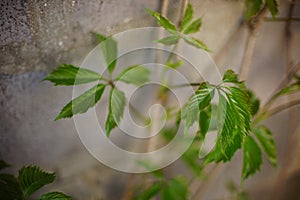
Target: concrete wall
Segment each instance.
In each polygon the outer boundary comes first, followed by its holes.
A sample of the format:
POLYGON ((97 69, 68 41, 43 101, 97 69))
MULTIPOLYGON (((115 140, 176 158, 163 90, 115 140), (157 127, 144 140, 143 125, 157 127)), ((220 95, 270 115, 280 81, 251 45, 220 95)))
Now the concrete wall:
MULTIPOLYGON (((161 3, 157 0, 97 0, 71 0, 59 1, 1 0, 0 5, 0 30, 1 34, 0 41, 1 52, 0 57, 0 158, 14 165, 11 170, 15 172, 21 166, 25 164, 37 164, 48 170, 55 170, 58 174, 58 182, 52 186, 69 193, 78 199, 120 199, 126 182, 130 175, 112 170, 98 163, 85 149, 78 137, 72 120, 63 120, 55 122, 53 120, 64 104, 70 100, 72 89, 68 87, 55 88, 50 83, 41 81, 54 67, 62 63, 71 63, 79 66, 88 52, 97 44, 91 33, 91 31, 99 32, 107 35, 137 27, 154 26, 154 20, 145 13, 144 8, 159 10, 161 3)), ((267 98, 283 76, 285 64, 284 49, 284 22, 266 22, 259 33, 251 70, 249 76, 248 84, 258 95, 263 101, 267 98)), ((243 9, 242 1, 212 0, 194 1, 196 15, 205 17, 202 31, 198 35, 214 52, 210 55, 215 56, 239 24, 243 9)), ((239 183, 241 164, 241 154, 239 153, 232 163, 224 166, 219 176, 210 183, 203 197, 205 199, 212 199, 226 196, 228 192, 225 186, 226 182, 231 179, 239 183)), ((274 169, 266 162, 260 173, 246 183, 246 188, 256 194, 254 199, 264 199, 263 193, 271 194, 269 189, 278 175, 278 169, 274 169)), ((267 121, 275 135, 279 152, 279 169, 284 168, 285 163, 286 137, 289 126, 288 112, 284 112, 267 121)), ((241 31, 232 45, 228 50, 228 55, 220 62, 221 72, 230 67, 239 70, 246 37, 245 31, 241 31)), ((294 62, 299 61, 300 27, 298 22, 292 23, 293 37, 292 41, 294 62)), ((179 7, 179 1, 171 1, 167 12, 171 17, 176 18, 175 14, 179 7)), ((286 16, 287 4, 282 0, 281 5, 281 16, 286 16)), ((299 121, 299 106, 295 111, 295 122, 299 121)), ((295 16, 299 16, 300 6, 296 5, 295 16)), ((299 159, 298 153, 294 159, 299 159)))

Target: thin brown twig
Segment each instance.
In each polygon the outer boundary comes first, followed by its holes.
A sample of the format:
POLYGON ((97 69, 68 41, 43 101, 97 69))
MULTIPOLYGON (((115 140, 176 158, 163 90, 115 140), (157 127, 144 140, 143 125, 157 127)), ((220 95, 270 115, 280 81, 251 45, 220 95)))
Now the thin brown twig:
POLYGON ((298 105, 300 104, 300 99, 296 100, 290 101, 284 104, 278 106, 269 110, 268 115, 269 116, 275 115, 276 114, 280 112, 293 106, 298 105))
POLYGON ((256 35, 259 28, 260 28, 264 21, 264 18, 267 12, 267 9, 266 4, 259 13, 248 22, 248 36, 243 58, 241 68, 240 76, 242 80, 246 80, 250 68, 253 55, 254 51, 255 44, 256 40, 256 35))

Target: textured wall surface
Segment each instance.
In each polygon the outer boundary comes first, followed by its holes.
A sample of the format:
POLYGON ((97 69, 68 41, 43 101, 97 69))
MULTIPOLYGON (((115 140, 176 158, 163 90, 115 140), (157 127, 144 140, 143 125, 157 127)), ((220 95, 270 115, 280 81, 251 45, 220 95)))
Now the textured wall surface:
MULTIPOLYGON (((154 26, 154 20, 146 14, 144 8, 159 9, 161 3, 157 0, 53 0, 46 1, 38 0, 1 0, 0 5, 0 142, 0 159, 4 159, 13 165, 12 171, 16 172, 19 167, 25 164, 39 164, 42 168, 58 171, 58 182, 50 187, 59 189, 73 195, 78 199, 121 199, 125 184, 130 175, 123 173, 117 172, 102 165, 89 154, 81 143, 72 120, 52 121, 64 104, 70 100, 73 89, 66 87, 54 88, 50 83, 41 81, 54 67, 62 63, 80 64, 91 49, 96 45, 96 41, 91 32, 96 31, 107 35, 137 27, 154 26)), ((284 32, 285 22, 266 22, 258 34, 252 66, 247 83, 258 95, 264 102, 271 93, 283 76, 285 63, 284 50, 285 39, 284 32)), ((210 56, 215 57, 231 35, 240 24, 243 13, 242 1, 214 0, 199 1, 195 0, 191 3, 195 6, 195 15, 203 17, 203 28, 197 36, 203 40, 213 51, 210 56)), ((225 186, 229 179, 239 183, 242 160, 240 151, 232 163, 223 166, 218 177, 210 182, 205 191, 202 199, 218 199, 226 196, 228 192, 225 186)), ((265 162, 260 173, 246 182, 246 187, 255 199, 265 199, 262 194, 272 195, 270 188, 276 178, 278 171, 265 162)), ((289 127, 289 112, 282 112, 266 122, 274 133, 277 142, 279 154, 279 168, 283 168, 286 146, 286 131, 289 127)), ((227 52, 227 56, 220 62, 220 71, 230 68, 239 69, 246 39, 246 31, 241 31, 227 52)), ((300 43, 300 22, 292 22, 292 28, 293 36, 292 41, 294 62, 299 61, 300 43)), ((168 14, 173 18, 179 6, 178 1, 173 0, 169 5, 168 14)), ((285 1, 281 1, 281 16, 286 16, 287 7, 285 1)), ((300 121, 300 109, 298 105, 294 117, 296 122, 300 121)), ((295 167, 299 161, 299 153, 293 157, 295 167)), ((299 17, 300 5, 295 7, 295 16, 299 17)))

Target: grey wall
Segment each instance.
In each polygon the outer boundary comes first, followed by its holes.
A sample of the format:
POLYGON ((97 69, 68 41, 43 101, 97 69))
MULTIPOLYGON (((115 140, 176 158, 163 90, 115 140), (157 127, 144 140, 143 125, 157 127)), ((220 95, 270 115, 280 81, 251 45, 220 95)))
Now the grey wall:
MULTIPOLYGON (((42 1, 16 0, 1 0, 0 7, 0 30, 1 34, 0 43, 1 52, 0 57, 0 157, 13 165, 11 171, 16 172, 19 167, 25 164, 38 164, 45 169, 54 170, 58 173, 58 182, 50 187, 59 189, 73 195, 79 199, 120 199, 127 179, 131 177, 127 174, 114 171, 98 163, 85 149, 78 137, 72 120, 53 121, 54 117, 71 97, 72 89, 67 87, 54 88, 50 83, 41 81, 54 67, 62 63, 71 63, 75 65, 80 65, 86 55, 96 44, 96 40, 92 36, 91 31, 110 34, 137 27, 154 26, 154 22, 145 12, 143 8, 160 9, 160 1, 136 0, 89 0, 42 1)), ((285 22, 265 22, 258 35, 252 66, 247 83, 258 95, 264 102, 283 76, 285 64, 284 49, 285 39, 284 32, 285 22)), ((202 30, 197 36, 203 40, 213 50, 212 57, 216 56, 229 37, 239 24, 243 9, 241 1, 213 0, 195 1, 191 3, 195 5, 196 15, 205 17, 202 30)), ((241 164, 241 156, 239 152, 233 162, 223 166, 220 175, 210 183, 205 192, 203 199, 212 199, 226 196, 228 192, 224 186, 229 179, 239 183, 241 164)), ((264 199, 263 194, 271 195, 269 187, 273 185, 280 170, 271 167, 266 162, 260 173, 246 183, 246 187, 256 199, 264 199)), ((285 163, 286 137, 289 126, 289 113, 284 111, 266 122, 274 133, 277 142, 279 153, 279 169, 284 168, 285 163)), ((245 31, 241 31, 232 45, 228 50, 228 54, 220 63, 221 72, 230 67, 238 70, 240 65, 246 37, 245 31)), ((293 36, 292 40, 294 62, 299 61, 300 27, 299 22, 292 22, 293 36)), ((179 1, 170 1, 168 15, 173 16, 179 8, 179 1)), ((287 4, 281 0, 281 16, 286 16, 287 4)), ((295 110, 294 120, 298 122, 300 118, 298 105, 295 110)), ((295 16, 299 16, 300 6, 296 5, 295 16)), ((300 160, 295 155, 292 160, 300 160)))

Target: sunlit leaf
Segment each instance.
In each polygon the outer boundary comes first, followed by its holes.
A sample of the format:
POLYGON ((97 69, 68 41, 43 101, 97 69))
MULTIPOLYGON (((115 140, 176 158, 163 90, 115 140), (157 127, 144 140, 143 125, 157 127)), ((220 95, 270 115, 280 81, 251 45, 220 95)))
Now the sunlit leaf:
POLYGON ((249 177, 249 176, 254 174, 261 169, 260 168, 260 167, 262 163, 262 156, 261 151, 259 147, 255 141, 251 136, 246 136, 243 142, 243 160, 242 179, 244 180, 249 177))
POLYGON ((186 118, 185 116, 186 123, 184 129, 185 134, 191 126, 198 120, 199 116, 199 112, 210 104, 210 102, 214 95, 214 87, 213 87, 206 82, 205 82, 201 84, 196 92, 189 100, 187 107, 186 118))
POLYGON ((176 26, 168 19, 162 16, 160 13, 152 11, 153 10, 147 9, 146 10, 150 15, 154 17, 159 25, 163 27, 167 30, 172 30, 176 31, 176 26))
POLYGON ((41 170, 39 167, 35 166, 30 166, 26 167, 22 167, 19 171, 18 180, 24 195, 25 199, 31 195, 33 193, 45 185, 46 185, 53 182, 55 178, 55 174, 53 173, 49 173, 41 170))
POLYGON ((193 17, 193 9, 191 4, 189 2, 185 11, 185 13, 181 22, 180 31, 184 30, 186 27, 191 21, 193 17))
POLYGON ((87 69, 75 67, 75 66, 67 64, 62 64, 62 65, 58 67, 48 76, 43 80, 47 80, 50 81, 56 85, 64 85, 68 86, 73 85, 77 85, 91 82, 100 80, 101 76, 97 73, 93 71, 87 69))
POLYGON ((169 62, 168 61, 166 65, 171 68, 175 69, 179 67, 183 64, 183 61, 181 60, 178 61, 174 63, 169 62))
POLYGON ((113 88, 110 93, 109 107, 109 111, 108 116, 106 122, 106 133, 108 138, 110 134, 113 128, 114 129, 119 124, 123 116, 125 107, 126 105, 126 98, 124 93, 115 88, 113 88))
POLYGON ((150 71, 149 69, 145 67, 140 65, 136 65, 136 66, 129 67, 127 68, 122 72, 120 74, 116 79, 127 83, 132 84, 139 86, 143 84, 148 82, 150 77, 150 71))
POLYGON ((268 128, 264 126, 260 126, 254 130, 254 133, 261 145, 268 159, 273 166, 277 166, 277 153, 274 139, 272 133, 268 128))
POLYGON ((204 50, 210 52, 209 48, 201 41, 195 38, 191 37, 183 37, 184 40, 189 44, 196 47, 197 48, 203 49, 204 50))
POLYGON ((112 73, 116 65, 117 61, 118 54, 118 50, 117 41, 112 38, 111 36, 107 37, 104 36, 99 34, 97 35, 99 40, 100 41, 101 41, 100 47, 101 46, 104 57, 109 73, 112 73))
POLYGON ((177 44, 179 40, 180 37, 175 35, 171 35, 173 36, 169 36, 158 40, 153 41, 155 42, 164 44, 169 46, 172 45, 177 44))
POLYGON ((60 113, 55 119, 56 120, 58 120, 64 118, 69 118, 76 114, 79 114, 87 112, 89 108, 90 108, 96 105, 96 104, 100 99, 104 91, 105 87, 105 85, 103 84, 98 84, 87 91, 81 95, 76 98, 72 100, 62 109, 60 113))
POLYGON ((200 30, 202 23, 202 18, 199 18, 197 19, 190 24, 184 31, 183 33, 185 34, 189 34, 196 33, 200 30))
POLYGON ((224 74, 222 80, 223 82, 236 83, 240 83, 238 79, 238 75, 232 70, 227 70, 224 74))

